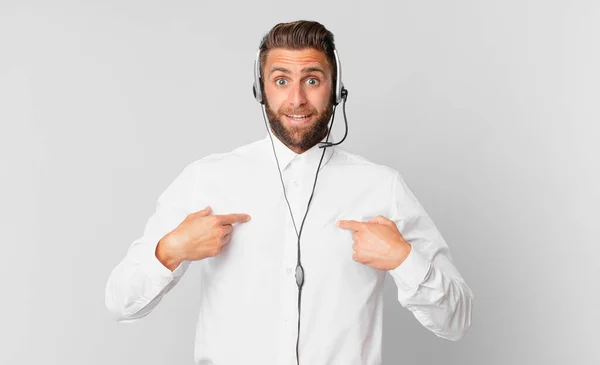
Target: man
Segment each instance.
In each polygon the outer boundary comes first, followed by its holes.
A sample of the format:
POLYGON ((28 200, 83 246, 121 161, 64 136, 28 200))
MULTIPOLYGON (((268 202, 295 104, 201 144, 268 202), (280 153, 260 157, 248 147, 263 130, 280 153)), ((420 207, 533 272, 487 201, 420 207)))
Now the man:
POLYGON ((425 327, 443 339, 459 340, 467 331, 471 321, 472 293, 453 264, 448 246, 397 170, 370 162, 333 144, 321 149, 319 143, 329 141, 328 125, 335 102, 339 102, 338 69, 332 34, 319 23, 300 21, 275 26, 264 38, 260 48, 258 94, 262 96, 270 127, 265 138, 235 149, 229 153, 213 154, 189 164, 159 197, 155 213, 148 220, 143 236, 133 242, 125 257, 112 272, 106 288, 106 305, 118 321, 132 321, 148 315, 177 283, 192 262, 200 266, 202 293, 195 348, 195 364, 232 365, 236 364, 373 365, 381 363, 383 287, 386 271, 390 273, 398 289, 398 300, 425 327))

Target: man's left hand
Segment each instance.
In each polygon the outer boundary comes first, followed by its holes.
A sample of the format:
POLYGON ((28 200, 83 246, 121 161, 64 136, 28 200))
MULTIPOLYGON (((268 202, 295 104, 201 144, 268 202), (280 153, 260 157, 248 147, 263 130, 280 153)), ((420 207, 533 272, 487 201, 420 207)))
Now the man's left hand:
POLYGON ((392 270, 396 268, 406 259, 412 248, 403 238, 394 222, 380 215, 367 222, 362 222, 351 220, 342 220, 338 221, 337 226, 343 229, 348 229, 353 231, 352 236, 354 242, 352 246, 354 252, 352 256, 353 260, 379 270, 392 270))

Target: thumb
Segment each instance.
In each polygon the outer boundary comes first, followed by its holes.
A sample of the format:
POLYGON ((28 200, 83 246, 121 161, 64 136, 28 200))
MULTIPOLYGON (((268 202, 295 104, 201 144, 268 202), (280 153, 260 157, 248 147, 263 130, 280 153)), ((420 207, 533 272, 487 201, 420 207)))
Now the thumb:
POLYGON ((203 216, 207 216, 211 214, 212 212, 212 208, 209 206, 208 206, 202 210, 201 210, 195 213, 198 215, 203 216))

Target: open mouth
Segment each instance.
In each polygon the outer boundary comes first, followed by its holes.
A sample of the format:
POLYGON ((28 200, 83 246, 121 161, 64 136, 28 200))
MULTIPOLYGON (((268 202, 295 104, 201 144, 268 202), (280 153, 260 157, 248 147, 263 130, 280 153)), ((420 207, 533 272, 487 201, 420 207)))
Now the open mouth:
POLYGON ((306 122, 311 119, 312 115, 313 114, 294 115, 284 114, 289 121, 293 124, 301 124, 306 122))

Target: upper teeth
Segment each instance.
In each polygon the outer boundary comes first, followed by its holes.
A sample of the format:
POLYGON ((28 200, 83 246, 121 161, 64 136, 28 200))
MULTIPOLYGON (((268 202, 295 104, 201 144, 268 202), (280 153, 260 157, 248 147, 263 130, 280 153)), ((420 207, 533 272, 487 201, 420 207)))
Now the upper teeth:
POLYGON ((300 119, 308 117, 308 115, 287 115, 290 117, 296 119, 300 119))

